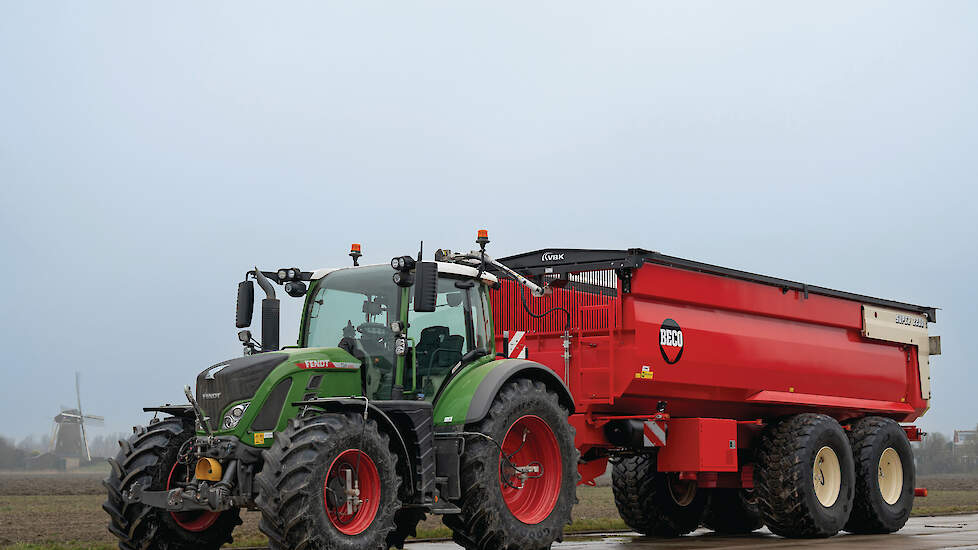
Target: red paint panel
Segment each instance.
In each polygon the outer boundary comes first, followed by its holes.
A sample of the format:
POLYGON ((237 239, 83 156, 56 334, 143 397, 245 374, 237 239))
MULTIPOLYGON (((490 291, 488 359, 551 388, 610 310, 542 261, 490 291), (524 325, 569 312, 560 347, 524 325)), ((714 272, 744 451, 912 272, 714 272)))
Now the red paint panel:
POLYGON ((632 279, 632 295, 643 297, 744 313, 857 329, 861 328, 861 303, 811 294, 806 299, 801 291, 789 291, 785 293, 778 287, 651 264, 646 264, 635 272, 632 279))
POLYGON ((595 485, 595 478, 596 478, 604 474, 608 467, 608 458, 600 458, 591 461, 580 463, 578 467, 580 478, 577 485, 595 485))
POLYGON ((668 444, 659 451, 657 463, 659 472, 738 472, 737 451, 737 424, 734 420, 703 418, 692 418, 676 419, 669 420, 668 444))
MULTIPOLYGON (((609 287, 607 272, 572 274, 582 281, 600 281, 602 292, 589 292, 568 287, 542 298, 526 297, 531 311, 542 312, 558 305, 572 312, 570 376, 565 381, 573 394, 578 414, 635 415, 653 414, 659 401, 667 401, 667 412, 674 418, 707 416, 740 421, 763 420, 806 411, 822 412, 841 420, 875 413, 910 423, 926 410, 928 403, 920 398, 916 351, 913 347, 866 339, 861 336, 861 302, 788 290, 764 284, 647 263, 632 272, 630 293, 609 287)), ((496 338, 501 342, 503 331, 525 331, 529 359, 546 365, 563 378, 565 372, 560 338, 565 316, 557 312, 540 319, 531 318, 522 308, 517 284, 503 279, 501 288, 491 293, 496 338)), ((586 446, 600 446, 601 430, 578 430, 579 437, 586 432, 586 446)), ((671 431, 666 449, 673 447, 671 431)))

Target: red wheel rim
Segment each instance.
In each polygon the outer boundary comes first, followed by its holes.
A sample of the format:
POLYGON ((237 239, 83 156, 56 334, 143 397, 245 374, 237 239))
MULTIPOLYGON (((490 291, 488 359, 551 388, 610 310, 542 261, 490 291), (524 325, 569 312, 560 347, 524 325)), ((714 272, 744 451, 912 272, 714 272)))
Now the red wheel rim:
MULTIPOLYGON (((214 524, 220 515, 220 512, 200 511, 190 511, 186 512, 171 512, 170 514, 179 527, 187 531, 196 532, 201 532, 206 530, 214 524)), ((166 489, 169 491, 175 470, 179 464, 175 463, 171 469, 167 481, 167 485, 166 489)))
POLYGON ((363 532, 372 524, 379 508, 381 493, 380 475, 374 462, 365 452, 351 449, 341 453, 330 465, 324 484, 323 496, 325 509, 331 523, 342 533, 348 535, 356 535, 363 532), (362 502, 357 506, 348 501, 345 492, 335 496, 338 506, 331 506, 330 502, 331 482, 334 488, 334 496, 337 492, 336 487, 347 487, 347 472, 351 472, 349 478, 359 489, 359 497, 362 502))
POLYGON ((500 485, 504 501, 515 518, 526 524, 538 524, 548 517, 554 508, 559 497, 562 483, 562 461, 557 439, 549 425, 540 417, 533 415, 527 415, 520 418, 509 428, 503 442, 503 451, 509 458, 508 462, 500 454, 500 485), (523 473, 529 478, 522 479, 513 466, 526 469, 523 473))

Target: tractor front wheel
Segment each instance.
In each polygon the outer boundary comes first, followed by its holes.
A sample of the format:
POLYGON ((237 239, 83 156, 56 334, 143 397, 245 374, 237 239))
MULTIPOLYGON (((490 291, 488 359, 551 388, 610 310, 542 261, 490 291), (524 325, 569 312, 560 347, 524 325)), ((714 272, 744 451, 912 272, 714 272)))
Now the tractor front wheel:
POLYGON ((396 472, 396 455, 389 450, 387 435, 379 431, 374 420, 364 420, 360 414, 324 414, 292 419, 284 431, 276 433, 273 446, 265 451, 262 471, 255 477, 260 492, 256 502, 262 509, 260 528, 268 537, 271 550, 302 548, 313 550, 337 550, 388 549, 387 538, 394 528, 394 519, 401 505, 397 497, 401 481, 396 472))
POLYGON ((111 470, 109 477, 102 482, 109 495, 102 508, 110 515, 109 531, 120 540, 120 548, 135 548, 150 550, 218 549, 224 544, 232 541, 232 530, 241 522, 238 509, 216 512, 200 511, 171 513, 139 503, 128 502, 125 495, 137 481, 144 490, 160 491, 168 489, 180 479, 185 479, 193 474, 192 466, 181 462, 178 457, 181 446, 194 435, 193 421, 172 417, 134 430, 134 434, 126 440, 120 442, 120 451, 114 459, 109 459, 111 470))
POLYGON ((572 507, 576 501, 578 451, 574 445, 574 432, 567 420, 568 413, 560 404, 556 395, 541 382, 519 379, 505 384, 497 395, 486 418, 467 429, 484 436, 470 436, 466 441, 466 451, 461 458, 461 477, 462 497, 458 503, 462 513, 445 516, 444 523, 452 529, 455 542, 468 550, 548 550, 554 542, 562 539, 564 526, 570 523, 572 507))

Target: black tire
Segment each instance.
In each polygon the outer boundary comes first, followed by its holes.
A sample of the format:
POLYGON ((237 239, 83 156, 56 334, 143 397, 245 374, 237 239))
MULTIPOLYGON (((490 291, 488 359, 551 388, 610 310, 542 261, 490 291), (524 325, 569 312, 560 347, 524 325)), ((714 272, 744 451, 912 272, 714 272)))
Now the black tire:
POLYGON ((110 458, 111 472, 103 482, 108 497, 101 507, 110 515, 108 530, 119 539, 119 548, 123 550, 151 550, 218 549, 225 543, 232 543, 232 530, 241 523, 238 509, 232 509, 221 513, 211 525, 202 531, 189 531, 180 526, 169 512, 140 503, 129 503, 123 496, 137 481, 144 490, 166 490, 168 480, 176 464, 178 452, 185 441, 195 435, 193 421, 172 417, 152 423, 146 427, 136 427, 132 436, 120 443, 120 451, 114 459, 110 458))
POLYGON ((849 437, 854 457, 856 487, 852 513, 844 529, 849 532, 863 534, 879 534, 895 532, 903 527, 909 518, 914 502, 915 469, 912 449, 905 432, 895 420, 879 417, 866 417, 852 424, 849 437), (888 449, 895 451, 902 465, 902 487, 899 491, 897 500, 892 504, 888 503, 881 492, 879 475, 882 455, 888 449))
POLYGON ((675 537, 687 534, 697 529, 703 518, 707 503, 707 492, 697 489, 696 482, 679 482, 678 474, 657 472, 657 454, 651 453, 622 458, 614 464, 612 472, 612 486, 616 506, 624 522, 632 529, 647 536, 675 537))
POLYGON ((705 527, 720 534, 734 535, 750 533, 763 527, 763 523, 754 491, 745 489, 715 489, 710 491, 707 508, 702 522, 705 527))
POLYGON ((768 427, 762 436, 759 447, 756 474, 755 492, 762 517, 766 526, 777 535, 794 538, 820 538, 834 535, 845 526, 851 512, 855 485, 853 460, 848 438, 839 423, 825 415, 807 413, 789 417, 768 427), (830 505, 823 504, 816 494, 814 477, 817 472, 821 475, 820 482, 825 483, 827 474, 816 468, 815 461, 823 447, 831 449, 838 463, 839 490, 835 499, 830 505))
MULTIPOLYGON (((490 436, 494 441, 479 437, 466 438, 466 449, 460 463, 462 495, 457 503, 462 513, 443 517, 443 521, 453 532, 454 541, 468 550, 548 550, 554 542, 562 540, 564 527, 571 522, 571 510, 576 501, 576 487, 579 477, 577 466, 579 454, 574 444, 574 431, 568 422, 568 412, 559 403, 557 396, 541 382, 519 378, 504 385, 497 395, 486 417, 478 423, 468 426, 468 430, 490 436), (505 445, 505 438, 513 424, 529 415, 540 418, 553 433, 559 453, 561 477, 553 506, 548 515, 538 522, 530 524, 520 521, 509 508, 504 499, 500 481, 501 455, 500 445, 505 445)), ((545 467, 542 475, 548 475, 545 467)))
POLYGON ((387 537, 387 544, 388 548, 403 549, 405 541, 409 537, 416 537, 417 533, 416 529, 418 524, 426 518, 426 514, 420 510, 414 509, 401 509, 396 514, 394 520, 395 527, 387 537))
POLYGON ((402 478, 396 474, 397 456, 389 450, 389 436, 379 431, 373 419, 365 421, 361 415, 349 413, 308 416, 291 419, 285 430, 276 433, 273 445, 263 452, 264 464, 256 479, 258 494, 256 501, 262 513, 259 529, 269 537, 269 545, 272 550, 342 550, 387 549, 387 537, 394 528, 394 519, 401 506, 397 497, 402 478), (324 492, 330 468, 346 451, 359 450, 375 465, 379 480, 380 496, 375 515, 368 525, 360 533, 348 534, 341 532, 328 515, 324 492))

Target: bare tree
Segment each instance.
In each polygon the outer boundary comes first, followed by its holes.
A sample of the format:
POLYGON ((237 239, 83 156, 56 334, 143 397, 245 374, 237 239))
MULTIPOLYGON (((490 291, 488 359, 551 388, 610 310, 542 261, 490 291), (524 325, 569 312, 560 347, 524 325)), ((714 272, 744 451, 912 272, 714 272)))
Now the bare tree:
POLYGON ((27 453, 23 450, 17 448, 12 441, 7 440, 6 438, 0 437, 0 469, 25 469, 27 453))
POLYGON ((93 460, 97 457, 103 458, 110 457, 114 457, 117 453, 119 449, 119 440, 126 439, 126 433, 113 433, 115 434, 98 435, 92 438, 89 443, 90 450, 93 460))
POLYGON ((30 454, 37 454, 45 452, 49 449, 50 443, 49 438, 43 435, 31 434, 22 439, 17 443, 16 447, 30 454))
POLYGON ((943 433, 933 432, 927 435, 920 444, 916 445, 915 452, 918 473, 924 474, 947 473, 952 471, 953 462, 952 458, 953 444, 943 433))

